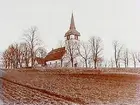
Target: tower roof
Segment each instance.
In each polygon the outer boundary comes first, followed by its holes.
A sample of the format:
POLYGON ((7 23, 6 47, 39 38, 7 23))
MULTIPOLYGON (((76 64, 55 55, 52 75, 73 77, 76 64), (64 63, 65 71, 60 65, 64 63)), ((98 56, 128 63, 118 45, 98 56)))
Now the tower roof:
POLYGON ((72 14, 71 19, 70 28, 68 29, 76 29, 74 20, 73 13, 72 14))
POLYGON ((76 29, 74 19, 73 13, 72 13, 70 26, 68 31, 65 33, 65 37, 71 35, 75 35, 80 36, 80 34, 76 29))

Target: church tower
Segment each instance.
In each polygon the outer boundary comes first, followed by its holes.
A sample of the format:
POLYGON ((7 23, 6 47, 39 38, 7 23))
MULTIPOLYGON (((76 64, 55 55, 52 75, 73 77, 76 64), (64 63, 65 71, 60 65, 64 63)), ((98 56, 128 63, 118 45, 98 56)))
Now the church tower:
POLYGON ((70 25, 69 29, 65 34, 65 46, 67 53, 69 56, 70 60, 73 60, 71 62, 72 68, 74 64, 77 63, 77 57, 76 57, 78 53, 77 47, 78 48, 80 42, 79 38, 80 34, 76 29, 74 19, 73 13, 72 13, 70 25))
POLYGON ((74 44, 74 46, 76 49, 79 45, 80 39, 79 38, 80 34, 76 29, 74 19, 73 13, 72 13, 70 25, 69 29, 65 34, 65 45, 67 49, 68 44, 74 44))
POLYGON ((74 19, 73 13, 72 13, 70 26, 68 31, 65 33, 66 41, 71 40, 77 40, 78 42, 80 34, 76 29, 74 19))

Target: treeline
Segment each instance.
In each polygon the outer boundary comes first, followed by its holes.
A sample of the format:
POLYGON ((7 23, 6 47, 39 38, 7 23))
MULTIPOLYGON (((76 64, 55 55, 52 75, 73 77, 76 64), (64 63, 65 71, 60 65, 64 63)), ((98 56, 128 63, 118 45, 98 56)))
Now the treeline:
POLYGON ((113 41, 113 45, 112 43, 113 49, 113 58, 112 56, 110 60, 104 60, 104 62, 103 62, 105 67, 110 67, 114 68, 112 67, 118 68, 122 67, 126 68, 128 67, 132 67, 136 68, 138 65, 139 63, 140 65, 140 52, 137 52, 131 51, 127 48, 123 46, 125 45, 119 43, 118 41, 113 41))
POLYGON ((110 59, 105 59, 104 54, 103 56, 103 51, 104 49, 102 39, 99 37, 93 36, 86 42, 80 41, 80 45, 76 47, 78 48, 76 49, 74 49, 76 44, 74 43, 76 42, 70 42, 66 45, 67 47, 68 54, 70 61, 72 65, 71 65, 73 68, 73 59, 80 55, 81 59, 79 59, 81 63, 80 67, 92 67, 96 69, 96 68, 101 67, 120 68, 121 67, 127 68, 128 67, 134 67, 134 68, 138 67, 138 64, 140 64, 140 52, 135 52, 131 51, 122 44, 117 41, 116 40, 112 42, 113 54, 113 55, 110 59), (78 52, 76 51, 77 49, 78 51, 78 52))
POLYGON ((42 41, 39 38, 37 32, 38 31, 37 27, 33 26, 35 27, 28 28, 30 29, 25 30, 22 39, 23 37, 23 41, 20 43, 16 43, 12 44, 3 52, 2 57, 2 62, 4 67, 6 68, 10 68, 10 69, 14 68, 29 67, 33 67, 35 63, 35 57, 37 56, 42 57, 46 56, 46 50, 42 47, 41 46, 42 41))
MULTIPOLYGON (((96 68, 101 67, 112 67, 110 68, 117 67, 115 68, 125 67, 125 68, 129 67, 133 65, 134 68, 136 68, 138 63, 140 63, 140 53, 138 52, 130 52, 128 48, 126 48, 121 44, 117 41, 113 41, 112 45, 113 51, 113 56, 108 60, 104 59, 103 51, 104 49, 102 39, 99 37, 92 36, 87 42, 80 41, 79 45, 78 46, 74 46, 76 45, 76 42, 68 41, 67 45, 61 42, 59 47, 61 47, 66 46, 67 50, 67 56, 63 57, 61 60, 61 67, 63 64, 64 59, 68 59, 69 62, 71 62, 71 67, 75 66, 74 65, 74 60, 77 56, 80 57, 79 61, 81 62, 80 67, 92 67, 96 68)), ((42 42, 38 36, 38 30, 35 26, 30 28, 29 29, 24 31, 23 38, 22 36, 23 40, 21 43, 15 43, 10 45, 2 54, 2 62, 4 67, 7 68, 15 68, 30 67, 34 67, 35 65, 35 58, 38 57, 43 58, 47 55, 46 51, 44 47, 41 47, 42 43, 42 42)))

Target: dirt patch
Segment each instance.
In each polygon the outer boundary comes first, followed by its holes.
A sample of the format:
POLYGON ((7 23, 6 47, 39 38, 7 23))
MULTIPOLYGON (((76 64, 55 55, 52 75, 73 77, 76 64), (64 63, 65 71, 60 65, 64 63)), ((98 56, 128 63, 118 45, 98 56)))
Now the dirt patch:
POLYGON ((53 92, 59 94, 63 96, 72 97, 75 99, 79 99, 84 101, 86 105, 87 104, 107 104, 112 103, 114 104, 119 102, 121 104, 130 103, 128 104, 135 103, 135 102, 140 103, 140 93, 139 95, 140 89, 140 80, 139 76, 127 74, 106 74, 102 72, 98 73, 99 72, 81 72, 83 71, 77 72, 72 72, 68 71, 64 72, 60 71, 51 71, 42 72, 38 71, 34 72, 23 71, 25 72, 19 71, 14 71, 5 75, 5 78, 9 79, 15 82, 39 89, 43 89, 47 91, 53 92))

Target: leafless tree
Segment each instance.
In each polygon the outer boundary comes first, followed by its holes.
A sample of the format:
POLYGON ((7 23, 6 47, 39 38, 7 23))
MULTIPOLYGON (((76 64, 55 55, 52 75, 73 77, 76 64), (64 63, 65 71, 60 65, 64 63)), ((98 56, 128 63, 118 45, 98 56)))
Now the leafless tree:
POLYGON ((14 49, 14 68, 18 68, 19 66, 20 54, 19 48, 19 44, 15 44, 14 49))
POLYGON ((92 58, 94 65, 95 70, 97 68, 97 64, 102 58, 101 54, 102 55, 103 48, 102 41, 100 37, 92 37, 90 40, 91 52, 92 54, 92 58))
POLYGON ((114 52, 114 56, 115 64, 116 68, 120 67, 120 64, 121 54, 123 46, 119 44, 119 42, 118 41, 114 41, 113 44, 114 52))
POLYGON ((65 43, 61 40, 59 40, 58 43, 57 47, 60 48, 65 46, 65 43))
POLYGON ((28 44, 23 42, 24 43, 20 43, 19 47, 20 51, 20 66, 21 68, 24 64, 24 67, 29 67, 30 59, 30 54, 31 56, 30 51, 28 44))
POLYGON ((19 68, 23 67, 24 64, 24 67, 28 67, 29 65, 30 55, 30 51, 28 50, 30 50, 27 44, 28 43, 22 43, 18 44, 17 43, 10 45, 3 53, 3 63, 6 69, 7 68, 19 68))
POLYGON ((34 65, 35 53, 35 51, 37 46, 40 45, 41 41, 38 36, 37 33, 37 27, 33 26, 35 27, 32 27, 25 31, 24 35, 24 39, 26 42, 29 48, 31 61, 31 67, 35 66, 34 65))
POLYGON ((112 58, 110 60, 110 65, 112 69, 114 66, 114 62, 112 58))
POLYGON ((140 52, 136 52, 138 53, 135 53, 135 56, 136 62, 140 63, 140 52))
MULTIPOLYGON (((58 43, 58 48, 60 48, 65 47, 65 45, 63 41, 61 39, 58 43)), ((68 57, 69 56, 64 56, 60 59, 61 63, 60 65, 61 67, 65 64, 63 64, 64 59, 67 59, 68 57)), ((67 48, 65 48, 65 49, 66 49, 67 48)), ((62 50, 62 52, 63 52, 63 51, 62 50)))
POLYGON ((43 47, 38 47, 36 51, 36 57, 45 58, 47 54, 47 52, 45 48, 43 47))
POLYGON ((2 54, 2 64, 4 68, 9 68, 9 63, 10 63, 8 55, 8 49, 6 49, 2 54))
POLYGON ((88 62, 88 64, 89 68, 93 68, 94 66, 93 65, 94 61, 93 63, 92 51, 89 59, 88 62))
POLYGON ((14 68, 14 62, 15 58, 14 60, 15 56, 14 57, 15 50, 13 45, 10 45, 7 52, 8 60, 8 62, 9 66, 8 64, 9 68, 13 69, 11 68, 14 68))
POLYGON ((135 69, 136 67, 136 59, 137 61, 136 53, 135 52, 131 52, 133 63, 135 69))
POLYGON ((129 63, 129 53, 127 48, 125 49, 124 50, 122 56, 122 58, 121 58, 124 64, 125 68, 128 67, 129 63))
POLYGON ((19 60, 18 48, 18 44, 13 44, 9 46, 8 49, 6 49, 3 53, 3 58, 2 56, 3 60, 3 63, 6 69, 7 68, 12 68, 10 69, 14 68, 18 68, 18 63, 19 65, 18 58, 19 60))
POLYGON ((66 59, 69 59, 67 60, 71 62, 71 66, 74 67, 74 61, 78 55, 78 52, 77 47, 78 49, 77 44, 78 46, 77 42, 70 40, 68 40, 66 44, 67 54, 66 59))
POLYGON ((88 61, 90 58, 91 51, 90 44, 85 42, 81 42, 80 45, 79 47, 78 45, 78 52, 80 56, 84 59, 84 62, 87 69, 88 66, 88 61))
POLYGON ((4 67, 3 66, 3 54, 4 53, 0 52, 0 68, 4 67))

